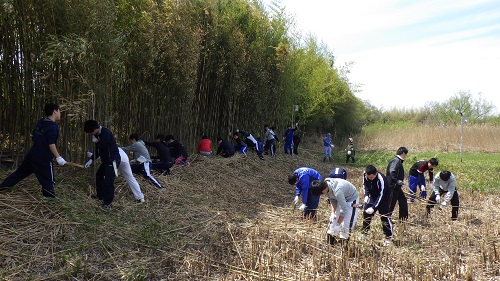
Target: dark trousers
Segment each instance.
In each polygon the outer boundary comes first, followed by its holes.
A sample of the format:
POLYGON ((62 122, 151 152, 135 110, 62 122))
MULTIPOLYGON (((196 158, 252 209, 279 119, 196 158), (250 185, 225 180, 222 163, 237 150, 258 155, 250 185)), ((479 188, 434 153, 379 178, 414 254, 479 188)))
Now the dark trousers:
POLYGON ((274 139, 270 140, 267 140, 265 145, 264 148, 265 152, 267 153, 268 150, 270 150, 271 154, 274 158, 276 150, 276 140, 274 139))
MULTIPOLYGON (((393 234, 393 229, 391 220, 389 214, 388 210, 389 202, 381 202, 378 209, 376 210, 380 215, 381 216, 382 228, 386 238, 391 238, 393 234)), ((363 224, 362 231, 364 232, 368 232, 370 228, 370 224, 375 213, 371 214, 367 214, 366 212, 363 212, 363 224)), ((372 206, 368 204, 366 205, 365 210, 369 207, 372 206)))
POLYGON ((389 216, 392 216, 392 214, 395 208, 397 202, 398 204, 399 202, 399 219, 402 220, 407 220, 408 216, 408 206, 407 199, 402 189, 402 186, 395 186, 392 192, 391 201, 389 209, 389 216))
MULTIPOLYGON (((457 191, 455 190, 450 202, 452 207, 452 220, 456 220, 458 218, 459 202, 459 196, 457 191)), ((433 191, 427 203, 426 210, 427 208, 427 214, 430 214, 431 208, 438 204, 435 200, 436 200, 436 195, 433 191)), ((443 195, 445 195, 447 192, 441 189, 439 189, 441 200, 444 200, 443 195)))
POLYGON ((346 163, 350 162, 349 161, 349 159, 352 159, 352 163, 356 162, 355 161, 355 154, 353 151, 351 155, 346 154, 346 163))
POLYGON ((298 148, 299 144, 294 144, 293 147, 293 153, 296 155, 298 155, 298 148))
POLYGON ((55 184, 54 180, 52 162, 50 161, 39 161, 35 155, 28 153, 23 161, 16 171, 15 171, 4 180, 0 185, 0 187, 11 187, 13 186, 28 176, 34 173, 42 187, 42 195, 45 197, 55 197, 55 184))
POLYGON ((153 162, 151 166, 152 168, 160 173, 167 171, 167 173, 170 173, 170 169, 173 165, 175 163, 171 162, 153 162))
POLYGON ((289 154, 292 155, 293 153, 293 143, 291 142, 285 142, 284 146, 284 150, 285 154, 289 154))
MULTIPOLYGON (((114 184, 116 176, 112 163, 101 163, 97 171, 96 176, 96 194, 99 199, 103 200, 103 205, 110 205, 114 198, 115 187, 114 184)), ((117 162, 117 169, 119 165, 119 161, 117 162)))
POLYGON ((315 218, 316 212, 316 210, 318 207, 320 199, 320 196, 316 196, 311 193, 309 188, 308 199, 306 203, 307 207, 303 212, 304 217, 307 218, 315 218))

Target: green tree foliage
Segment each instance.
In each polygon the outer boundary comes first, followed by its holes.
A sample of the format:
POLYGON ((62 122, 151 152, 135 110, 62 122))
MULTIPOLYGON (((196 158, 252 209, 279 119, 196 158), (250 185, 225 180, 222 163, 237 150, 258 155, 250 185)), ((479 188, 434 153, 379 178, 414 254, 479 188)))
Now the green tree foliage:
POLYGON ((125 144, 128 135, 135 131, 150 141, 157 133, 170 133, 192 149, 203 133, 214 139, 218 136, 226 137, 228 132, 240 127, 260 136, 264 124, 276 125, 278 131, 284 130, 286 124, 291 122, 291 112, 294 104, 299 104, 299 112, 295 113, 295 121, 299 121, 309 132, 337 131, 340 135, 347 135, 357 131, 369 119, 377 115, 353 95, 349 81, 332 65, 333 54, 313 37, 303 37, 292 30, 294 20, 276 3, 269 13, 258 1, 238 0, 83 0, 79 1, 57 0, 34 1, 22 0, 3 0, 0 7, 0 134, 2 149, 15 150, 28 147, 33 123, 40 117, 44 102, 58 102, 64 111, 61 123, 61 152, 68 160, 79 161, 90 144, 81 127, 84 120, 92 118, 115 131, 119 143, 125 144))

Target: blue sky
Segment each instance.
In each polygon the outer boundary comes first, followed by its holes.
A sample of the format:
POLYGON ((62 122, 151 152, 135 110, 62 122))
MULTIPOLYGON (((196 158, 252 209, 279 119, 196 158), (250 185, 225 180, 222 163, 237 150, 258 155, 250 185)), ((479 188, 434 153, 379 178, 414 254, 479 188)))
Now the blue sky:
MULTIPOLYGON (((295 29, 302 34, 313 34, 321 42, 325 43, 336 57, 336 65, 341 66, 348 62, 355 62, 348 77, 351 82, 362 85, 357 96, 380 108, 420 108, 428 101, 443 102, 460 91, 468 91, 476 97, 492 102, 500 113, 500 41, 500 0, 421 0, 417 1, 395 0, 364 1, 358 0, 280 0, 286 12, 294 17, 296 21, 295 29)), ((265 5, 273 0, 264 0, 265 5)))

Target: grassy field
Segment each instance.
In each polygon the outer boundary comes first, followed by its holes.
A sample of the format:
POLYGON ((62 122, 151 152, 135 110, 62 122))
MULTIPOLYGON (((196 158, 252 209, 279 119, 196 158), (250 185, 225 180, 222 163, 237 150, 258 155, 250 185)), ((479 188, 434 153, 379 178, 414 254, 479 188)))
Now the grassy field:
MULTIPOLYGON (((259 160, 254 154, 246 158, 194 158, 191 167, 175 167, 171 176, 158 176, 167 189, 164 193, 139 178, 147 203, 136 205, 125 182, 119 177, 112 211, 103 212, 90 196, 93 192, 93 171, 66 167, 56 167, 58 201, 49 203, 41 199, 38 182, 33 176, 9 190, 0 193, 0 280, 500 280, 500 208, 497 193, 500 188, 498 152, 465 152, 461 163, 457 152, 418 152, 412 149, 405 164, 406 171, 415 160, 439 157, 439 169, 449 169, 458 176, 461 208, 458 221, 451 222, 451 210, 434 209, 429 219, 424 214, 424 201, 418 201, 410 206, 410 217, 407 223, 395 222, 395 237, 393 245, 383 248, 380 220, 375 217, 367 241, 359 241, 361 216, 348 247, 331 246, 326 243, 326 229, 329 213, 325 200, 321 201, 317 221, 303 221, 293 206, 294 188, 286 182, 287 175, 297 167, 310 166, 325 175, 336 166, 346 167, 350 179, 360 192, 362 167, 372 163, 383 170, 398 146, 387 150, 361 149, 364 145, 359 141, 358 162, 343 166, 343 152, 335 151, 334 163, 323 163, 320 150, 312 145, 301 151, 301 155, 292 159, 281 154, 275 159, 259 160)), ((0 180, 12 171, 5 166, 0 169, 0 180)))

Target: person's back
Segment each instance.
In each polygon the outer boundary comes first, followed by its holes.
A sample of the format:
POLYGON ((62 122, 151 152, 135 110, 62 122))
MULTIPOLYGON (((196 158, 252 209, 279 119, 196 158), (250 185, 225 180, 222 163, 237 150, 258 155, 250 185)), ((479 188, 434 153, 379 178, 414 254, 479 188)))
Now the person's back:
POLYGON ((218 138, 218 140, 219 146, 217 151, 217 155, 221 155, 225 157, 230 157, 234 155, 235 154, 235 150, 234 146, 230 144, 227 140, 223 140, 222 138, 218 138))
POLYGON ((204 136, 200 141, 198 145, 198 152, 201 153, 211 153, 212 149, 212 144, 211 140, 204 136))

